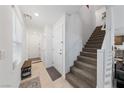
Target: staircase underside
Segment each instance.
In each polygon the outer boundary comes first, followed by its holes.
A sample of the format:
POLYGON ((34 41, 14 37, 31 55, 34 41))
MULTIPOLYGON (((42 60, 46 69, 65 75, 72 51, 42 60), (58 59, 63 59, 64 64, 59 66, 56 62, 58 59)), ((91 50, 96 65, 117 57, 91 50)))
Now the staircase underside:
POLYGON ((70 68, 70 72, 66 74, 66 78, 70 84, 77 88, 94 88, 96 87, 97 73, 97 49, 100 49, 101 48, 105 33, 105 31, 101 30, 101 25, 100 27, 96 27, 95 31, 93 32, 91 36, 87 42, 85 46, 80 53, 80 55, 78 56, 76 61, 74 61, 74 65, 70 68))

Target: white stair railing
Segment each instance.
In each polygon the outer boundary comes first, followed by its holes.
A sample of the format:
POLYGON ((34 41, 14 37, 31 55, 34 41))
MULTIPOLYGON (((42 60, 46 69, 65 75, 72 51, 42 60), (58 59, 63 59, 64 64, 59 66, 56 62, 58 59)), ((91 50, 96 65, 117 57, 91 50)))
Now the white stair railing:
POLYGON ((112 60, 113 62, 112 58, 113 60, 112 53, 112 36, 111 21, 111 10, 112 9, 108 8, 107 12, 107 16, 106 20, 107 19, 106 23, 105 36, 103 41, 102 48, 98 50, 97 51, 97 87, 100 88, 104 88, 108 87, 106 88, 112 87, 112 60))
POLYGON ((104 56, 105 57, 104 53, 105 55, 104 50, 100 49, 98 50, 97 51, 97 87, 99 88, 103 88, 104 86, 104 58, 105 60, 104 56))
POLYGON ((106 33, 103 43, 102 48, 97 50, 97 87, 101 88, 106 87, 111 87, 112 86, 111 82, 112 80, 111 75, 112 77, 112 50, 110 46, 111 46, 108 41, 110 41, 109 35, 110 34, 106 32, 106 33))

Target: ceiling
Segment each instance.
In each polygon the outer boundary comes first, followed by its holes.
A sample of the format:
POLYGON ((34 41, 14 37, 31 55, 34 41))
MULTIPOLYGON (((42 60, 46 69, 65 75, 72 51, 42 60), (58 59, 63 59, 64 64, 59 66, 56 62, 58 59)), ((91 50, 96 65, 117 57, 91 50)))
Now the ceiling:
POLYGON ((78 11, 79 11, 79 10, 81 6, 82 5, 23 5, 18 7, 20 8, 22 14, 27 14, 31 16, 33 18, 30 20, 26 20, 26 24, 29 26, 42 27, 48 24, 48 25, 53 24, 66 12, 67 13, 72 13, 78 11), (35 16, 34 13, 38 13, 39 15, 40 16, 35 16))
POLYGON ((95 10, 98 10, 106 6, 104 5, 96 5, 95 8, 95 10))

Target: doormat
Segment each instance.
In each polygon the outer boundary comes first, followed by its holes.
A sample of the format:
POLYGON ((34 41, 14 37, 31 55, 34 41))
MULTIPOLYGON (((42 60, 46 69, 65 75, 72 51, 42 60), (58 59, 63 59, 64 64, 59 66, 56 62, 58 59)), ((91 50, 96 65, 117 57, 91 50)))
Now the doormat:
POLYGON ((47 71, 52 80, 54 81, 61 77, 62 76, 54 67, 53 67, 46 68, 47 71))
POLYGON ((40 79, 39 77, 35 77, 35 78, 28 80, 23 83, 20 84, 19 88, 41 88, 40 79))

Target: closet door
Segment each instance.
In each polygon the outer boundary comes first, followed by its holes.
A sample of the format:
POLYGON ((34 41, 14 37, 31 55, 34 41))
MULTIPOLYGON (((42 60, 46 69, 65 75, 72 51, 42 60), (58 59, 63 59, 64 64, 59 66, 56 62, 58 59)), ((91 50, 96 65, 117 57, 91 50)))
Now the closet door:
POLYGON ((54 65, 57 70, 62 74, 64 74, 64 61, 65 63, 64 58, 64 53, 63 55, 64 51, 64 47, 63 49, 64 44, 63 41, 64 43, 64 38, 63 37, 65 29, 65 25, 64 27, 65 23, 64 19, 62 19, 58 21, 54 26, 53 42, 53 55, 54 65))

